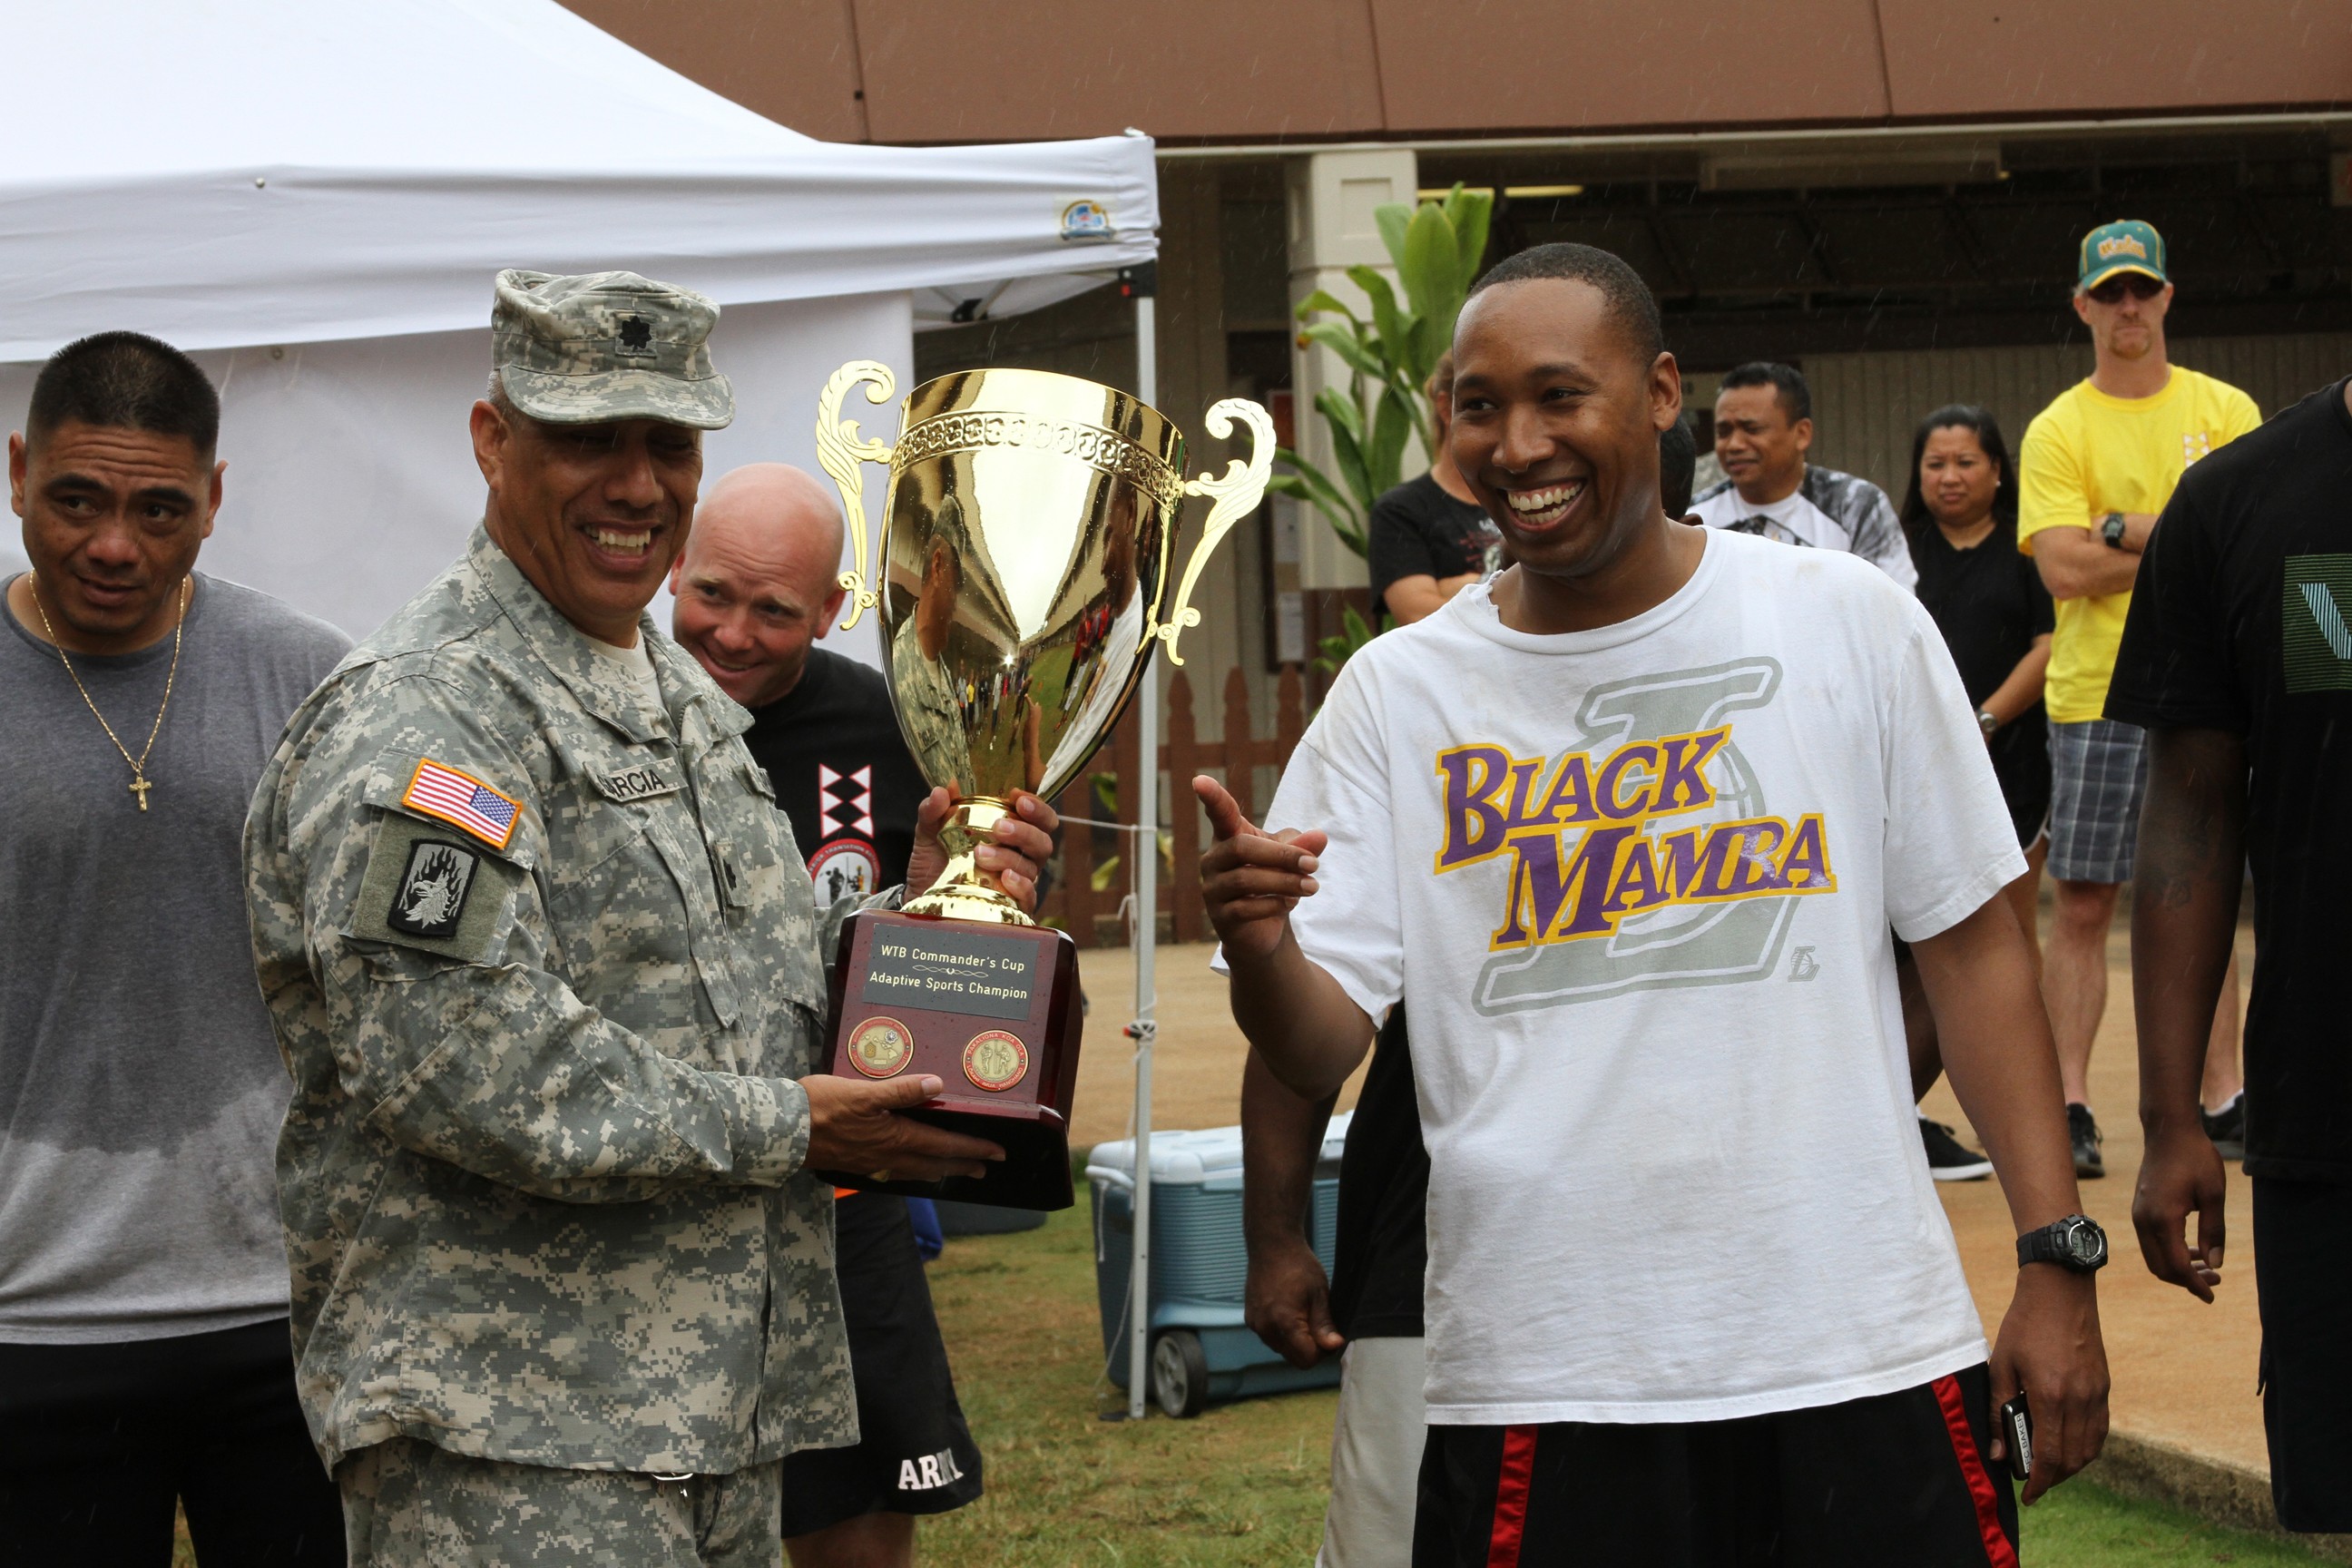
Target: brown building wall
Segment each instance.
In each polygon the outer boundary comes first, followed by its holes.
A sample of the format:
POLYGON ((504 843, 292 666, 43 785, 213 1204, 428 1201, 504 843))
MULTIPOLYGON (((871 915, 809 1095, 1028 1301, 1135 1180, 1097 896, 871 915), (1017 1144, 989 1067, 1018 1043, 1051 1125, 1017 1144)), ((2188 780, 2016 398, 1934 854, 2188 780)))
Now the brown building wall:
POLYGON ((1308 138, 1357 133, 1381 122, 1370 23, 1360 0, 1148 0, 1114 5, 1090 0, 856 0, 873 136, 879 142, 920 142, 1045 139, 1114 134, 1132 126, 1174 140, 1308 138))
POLYGON ((1468 0, 1435 6, 1420 0, 1369 0, 1377 22, 1387 132, 1476 135, 1491 130, 1595 131, 1630 127, 1883 121, 1890 110, 1872 0, 1774 0, 1769 7, 1736 6, 1720 0, 1668 0, 1643 5, 1616 0, 1569 9, 1555 0, 1468 0))
POLYGON ((772 121, 824 141, 872 141, 865 107, 863 73, 852 0, 564 0, 569 9, 669 68, 772 121))
POLYGON ((1909 119, 2126 112, 2147 110, 2210 110, 2263 105, 2310 106, 2352 102, 2352 7, 2334 0, 2148 0, 2124 12, 2073 0, 1876 0, 1885 37, 1888 77, 1895 115, 1909 119))
POLYGON ((663 62, 768 117, 824 140, 934 142, 1036 140, 1117 133, 1131 125, 1180 143, 1913 122, 2352 104, 2352 33, 2342 0, 2149 0, 2125 13, 2081 0, 1779 0, 1765 8, 1715 0, 1599 0, 1571 7, 1549 0, 1143 0, 1115 5, 1076 0, 565 0, 574 11, 663 62))

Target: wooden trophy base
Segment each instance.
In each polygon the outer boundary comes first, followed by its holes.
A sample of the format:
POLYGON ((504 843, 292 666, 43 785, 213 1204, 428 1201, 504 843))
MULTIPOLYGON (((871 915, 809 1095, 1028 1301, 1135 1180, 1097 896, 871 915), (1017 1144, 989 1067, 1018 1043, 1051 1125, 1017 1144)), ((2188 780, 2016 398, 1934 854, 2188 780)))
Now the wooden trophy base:
POLYGON ((833 1031, 821 1070, 831 1075, 882 1080, 912 1074, 937 1076, 946 1087, 909 1118, 997 1142, 1006 1156, 982 1177, 928 1182, 890 1178, 887 1173, 816 1172, 841 1187, 1034 1210, 1065 1209, 1075 1202, 1067 1130, 1081 1037, 1081 1006, 1075 943, 1059 931, 866 910, 845 922, 832 981, 833 1031))

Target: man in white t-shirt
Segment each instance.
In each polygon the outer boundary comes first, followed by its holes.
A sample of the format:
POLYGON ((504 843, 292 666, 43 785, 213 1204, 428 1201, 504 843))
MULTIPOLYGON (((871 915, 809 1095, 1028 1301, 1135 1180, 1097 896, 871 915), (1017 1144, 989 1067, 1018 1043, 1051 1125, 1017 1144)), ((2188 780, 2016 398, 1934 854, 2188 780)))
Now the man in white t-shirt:
POLYGON ((1907 589, 1916 589, 1916 574, 1903 531, 1885 491, 1866 479, 1807 462, 1814 433, 1809 385, 1796 367, 1769 361, 1739 365, 1722 378, 1714 412, 1717 458, 1726 476, 1695 498, 1695 512, 1707 526, 1750 533, 1782 542, 1858 554, 1907 589))
POLYGON ((1457 326, 1454 457, 1517 564, 1355 655, 1294 755, 1263 832, 1211 780, 1195 781, 1218 835, 1202 876, 1239 1025, 1289 1090, 1320 1099, 1355 1067, 1391 1005, 1407 1003, 1430 1174, 1425 1310, 1429 1418, 1413 1560, 1423 1568, 1505 1562, 2014 1564, 2015 1514, 1993 1412, 2022 1387, 2036 1423, 2027 1501, 2088 1462, 2104 1440, 2106 1378, 2091 1279, 2105 1241, 2078 1210, 2053 1053, 2024 940, 2000 890, 2022 868, 2011 826, 1944 642, 1915 599, 1859 562, 1670 522, 1660 509, 1657 436, 1680 412, 1679 377, 1647 289, 1607 252, 1558 244, 1521 253, 1480 280, 1457 326), (1889 927, 1916 951, 1954 1086, 1999 1170, 2021 1240, 2017 1293, 1990 1356, 1916 1134, 1889 927))

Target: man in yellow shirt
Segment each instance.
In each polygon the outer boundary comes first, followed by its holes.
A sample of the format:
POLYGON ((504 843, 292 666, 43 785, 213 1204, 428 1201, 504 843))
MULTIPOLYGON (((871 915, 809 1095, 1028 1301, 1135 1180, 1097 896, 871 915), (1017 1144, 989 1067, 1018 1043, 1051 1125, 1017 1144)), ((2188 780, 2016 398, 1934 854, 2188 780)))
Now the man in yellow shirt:
MULTIPOLYGON (((2148 223, 2126 219, 2095 228, 2082 241, 2074 307, 2091 332, 2095 356, 2093 376, 2061 394, 2028 427, 2021 453, 2020 548, 2032 557, 2057 605, 2046 688, 2053 778, 2049 867, 2055 882, 2054 920, 2045 952, 2044 990, 2060 1060, 2079 1176, 2104 1174, 2099 1131, 2090 1107, 2086 1068, 2106 996, 2105 944, 2119 886, 2129 879, 2146 772, 2142 731, 2102 716, 2140 557, 2161 510, 2188 466, 2262 423, 2246 393, 2168 361, 2163 324, 2172 296, 2162 238, 2148 223)), ((2214 1023, 2203 1083, 2208 1131, 2228 1156, 2242 1157, 2242 1110, 2236 1058, 2237 979, 2233 962, 2214 1023)))

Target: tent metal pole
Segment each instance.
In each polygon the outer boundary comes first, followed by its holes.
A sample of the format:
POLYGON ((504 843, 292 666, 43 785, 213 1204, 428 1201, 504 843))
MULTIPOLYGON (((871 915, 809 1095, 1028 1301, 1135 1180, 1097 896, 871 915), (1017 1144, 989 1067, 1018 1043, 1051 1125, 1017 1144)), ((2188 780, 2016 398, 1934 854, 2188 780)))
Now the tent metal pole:
MULTIPOLYGON (((1132 1272, 1129 1291, 1129 1418, 1139 1421, 1145 1417, 1150 1343, 1149 1279, 1151 1198, 1152 1064, 1156 1035, 1155 1008, 1157 841, 1160 703, 1156 667, 1148 660, 1138 695, 1139 765, 1135 789, 1136 832, 1129 846, 1135 896, 1135 1016, 1128 1030, 1135 1041, 1135 1135, 1132 1272)), ((1134 286, 1139 397, 1149 405, 1157 404, 1155 305, 1148 271, 1140 286, 1134 286)))

